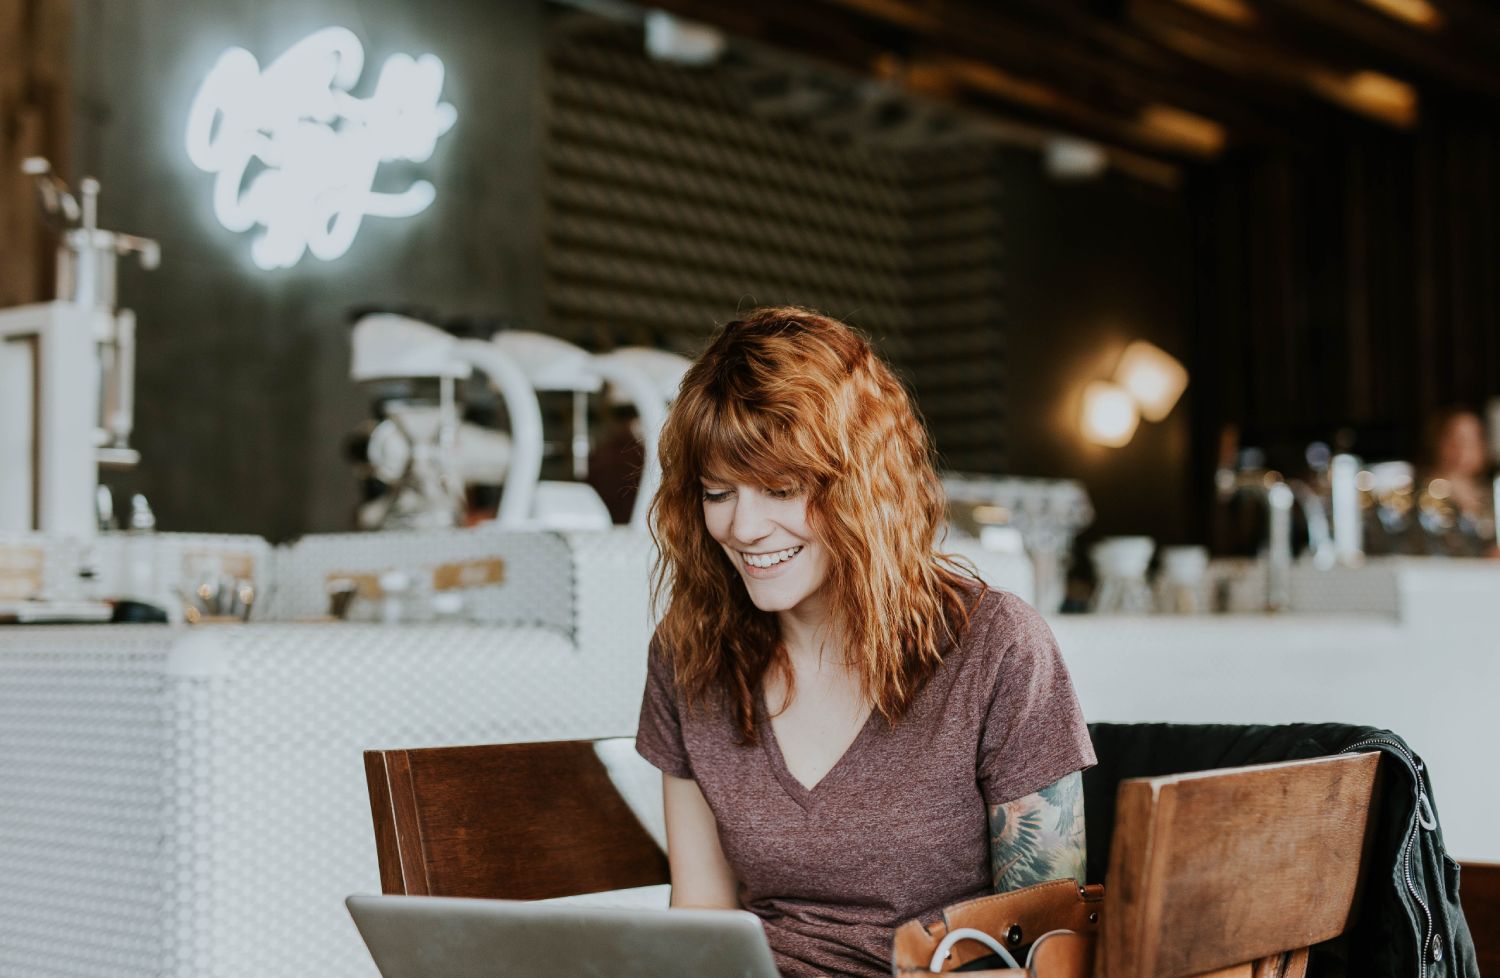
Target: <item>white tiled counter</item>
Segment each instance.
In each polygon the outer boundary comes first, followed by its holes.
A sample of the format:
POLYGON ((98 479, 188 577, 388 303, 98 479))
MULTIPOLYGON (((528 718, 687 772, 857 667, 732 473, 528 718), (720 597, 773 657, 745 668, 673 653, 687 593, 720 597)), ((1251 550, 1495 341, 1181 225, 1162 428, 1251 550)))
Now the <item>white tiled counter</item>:
POLYGON ((178 978, 245 976, 373 978, 375 973, 340 901, 350 892, 379 890, 361 752, 367 748, 597 737, 633 733, 644 660, 583 651, 564 633, 543 627, 468 625, 254 624, 176 629, 163 626, 16 629, 0 637, 0 854, 8 882, 0 893, 0 974, 178 978))
POLYGON ((378 890, 379 882, 361 752, 369 748, 602 737, 633 733, 644 682, 649 542, 629 533, 516 538, 371 539, 327 557, 312 545, 281 556, 306 562, 305 582, 289 573, 279 596, 283 609, 306 596, 309 611, 323 606, 324 562, 348 572, 496 552, 507 557, 505 582, 469 595, 467 607, 484 622, 451 624, 277 623, 181 626, 0 627, 0 863, 8 880, 0 892, 0 975, 67 975, 71 978, 374 978, 376 972, 341 903, 349 892, 378 890))
POLYGON ((1051 621, 1078 689, 1086 716, 1092 721, 1228 723, 1345 722, 1385 727, 1403 736, 1429 765, 1448 850, 1460 860, 1500 862, 1500 762, 1493 727, 1500 710, 1500 562, 1403 560, 1371 568, 1374 573, 1394 575, 1396 606, 1389 615, 1242 615, 1183 617, 1054 616, 1051 621))

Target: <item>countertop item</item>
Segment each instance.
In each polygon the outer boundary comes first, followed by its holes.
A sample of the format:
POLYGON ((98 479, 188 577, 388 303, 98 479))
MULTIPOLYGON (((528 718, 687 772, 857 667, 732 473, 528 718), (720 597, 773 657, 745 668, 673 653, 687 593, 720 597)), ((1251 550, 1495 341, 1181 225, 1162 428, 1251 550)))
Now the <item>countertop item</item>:
POLYGON ((51 624, 108 622, 112 620, 113 608, 111 604, 101 601, 69 600, 46 601, 38 600, 0 602, 0 624, 51 624))
POLYGON ((1146 576, 1156 545, 1149 536, 1120 536, 1105 538, 1089 549, 1098 582, 1089 609, 1094 612, 1135 614, 1152 612, 1154 603, 1146 576))

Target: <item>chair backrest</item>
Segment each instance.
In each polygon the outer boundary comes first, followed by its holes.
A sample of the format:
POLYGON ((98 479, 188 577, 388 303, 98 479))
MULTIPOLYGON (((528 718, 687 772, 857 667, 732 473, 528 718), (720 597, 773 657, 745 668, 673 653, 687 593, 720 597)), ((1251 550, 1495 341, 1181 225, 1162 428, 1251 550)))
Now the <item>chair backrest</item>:
POLYGON ((1105 978, 1187 978, 1294 951, 1341 935, 1350 924, 1371 834, 1379 755, 1368 753, 1126 781, 1119 788, 1096 973, 1105 978))
POLYGON ((540 743, 365 751, 365 764, 373 816, 382 888, 384 893, 518 899, 538 899, 669 882, 666 856, 623 801, 589 740, 540 743))

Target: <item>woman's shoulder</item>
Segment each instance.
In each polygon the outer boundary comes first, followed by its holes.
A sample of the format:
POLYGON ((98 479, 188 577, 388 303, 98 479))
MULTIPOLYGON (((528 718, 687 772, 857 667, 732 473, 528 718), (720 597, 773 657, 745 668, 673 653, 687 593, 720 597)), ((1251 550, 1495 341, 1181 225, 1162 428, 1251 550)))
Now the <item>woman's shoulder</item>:
POLYGON ((971 590, 969 628, 965 645, 1004 646, 1038 635, 1045 635, 1050 639, 1050 630, 1040 612, 1017 594, 987 585, 983 585, 971 590))
POLYGON ((954 681, 987 701, 998 690, 1053 684, 1058 676, 1066 676, 1061 652, 1049 625, 1038 610, 1017 594, 986 586, 977 594, 978 602, 971 610, 969 631, 959 646, 953 669, 954 681))

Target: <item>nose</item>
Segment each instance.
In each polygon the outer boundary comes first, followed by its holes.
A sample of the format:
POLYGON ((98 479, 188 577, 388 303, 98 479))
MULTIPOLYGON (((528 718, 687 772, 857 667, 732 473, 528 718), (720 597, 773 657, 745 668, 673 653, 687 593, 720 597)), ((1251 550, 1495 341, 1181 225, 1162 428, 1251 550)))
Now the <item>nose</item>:
POLYGON ((730 527, 733 540, 740 544, 751 545, 767 536, 773 529, 766 498, 759 491, 746 487, 740 487, 736 492, 734 498, 734 511, 730 527))

